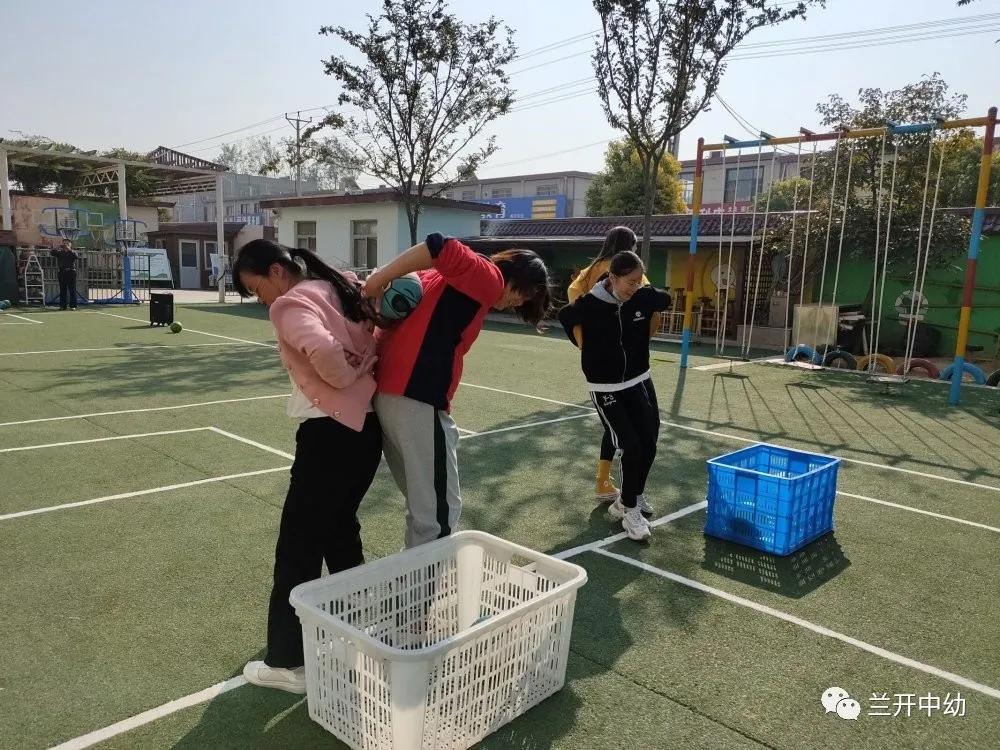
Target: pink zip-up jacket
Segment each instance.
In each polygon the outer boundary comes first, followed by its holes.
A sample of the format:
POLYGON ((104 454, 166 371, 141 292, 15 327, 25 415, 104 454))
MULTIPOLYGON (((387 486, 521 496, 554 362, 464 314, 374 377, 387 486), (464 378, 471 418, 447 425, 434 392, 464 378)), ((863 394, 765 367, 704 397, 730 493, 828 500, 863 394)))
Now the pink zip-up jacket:
MULTIPOLYGON (((376 359, 375 354, 374 326, 368 322, 354 322, 345 317, 338 295, 327 281, 307 280, 297 284, 270 305, 269 316, 277 335, 280 356, 291 378, 306 397, 324 413, 355 431, 362 431, 376 385, 372 370, 376 359)), ((358 277, 345 272, 347 279, 356 283, 358 277)))

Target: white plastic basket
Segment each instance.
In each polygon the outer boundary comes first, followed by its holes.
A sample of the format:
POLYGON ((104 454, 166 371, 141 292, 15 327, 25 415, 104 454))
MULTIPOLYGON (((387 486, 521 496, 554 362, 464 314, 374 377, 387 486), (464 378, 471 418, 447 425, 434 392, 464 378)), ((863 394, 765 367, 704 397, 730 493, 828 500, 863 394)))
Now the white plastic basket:
POLYGON ((356 750, 409 750, 419 748, 466 749, 560 689, 564 683, 577 589, 586 582, 587 574, 581 567, 480 532, 464 531, 438 541, 295 587, 290 598, 303 626, 309 717, 356 750))

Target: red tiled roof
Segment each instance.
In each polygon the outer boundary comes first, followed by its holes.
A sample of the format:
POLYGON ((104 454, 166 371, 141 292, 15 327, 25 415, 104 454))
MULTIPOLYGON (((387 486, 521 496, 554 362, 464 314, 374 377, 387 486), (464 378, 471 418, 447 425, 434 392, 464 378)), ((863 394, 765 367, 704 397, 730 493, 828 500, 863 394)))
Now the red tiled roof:
MULTIPOLYGON (((603 238, 611 228, 622 225, 629 227, 638 235, 642 234, 643 217, 632 216, 622 217, 598 217, 532 220, 488 220, 482 237, 539 238, 580 237, 603 238)), ((707 214, 701 216, 699 224, 699 237, 718 236, 721 228, 724 235, 732 234, 735 224, 735 236, 747 236, 764 228, 764 215, 743 214, 707 214)), ((680 214, 676 215, 653 215, 651 222, 651 237, 690 237, 691 215, 680 214)), ((769 214, 767 224, 770 228, 790 219, 791 212, 769 214)))

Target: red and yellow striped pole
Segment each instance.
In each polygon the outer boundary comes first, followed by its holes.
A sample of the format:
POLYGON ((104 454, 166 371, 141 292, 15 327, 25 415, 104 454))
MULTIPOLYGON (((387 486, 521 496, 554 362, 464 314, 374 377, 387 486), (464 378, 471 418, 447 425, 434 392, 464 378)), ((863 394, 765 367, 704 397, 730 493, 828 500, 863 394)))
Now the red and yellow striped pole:
POLYGON ((960 401, 960 395, 970 323, 978 256, 985 217, 985 207, 987 202, 992 162, 993 144, 995 135, 997 116, 997 108, 993 107, 989 111, 986 121, 986 130, 971 232, 957 338, 955 359, 953 365, 949 402, 956 406, 960 401))

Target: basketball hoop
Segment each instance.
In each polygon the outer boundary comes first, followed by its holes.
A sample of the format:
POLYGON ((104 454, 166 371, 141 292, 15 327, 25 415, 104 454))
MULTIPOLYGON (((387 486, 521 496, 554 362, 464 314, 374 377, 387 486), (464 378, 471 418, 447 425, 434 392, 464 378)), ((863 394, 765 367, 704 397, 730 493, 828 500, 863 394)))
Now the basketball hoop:
POLYGON ((116 245, 124 252, 136 247, 145 241, 145 235, 146 223, 139 220, 131 219, 122 219, 116 220, 114 224, 116 245))
POLYGON ((43 236, 63 239, 73 243, 76 239, 89 233, 81 219, 80 214, 85 212, 79 209, 60 207, 47 207, 42 210, 43 217, 48 220, 38 224, 39 230, 43 236))

